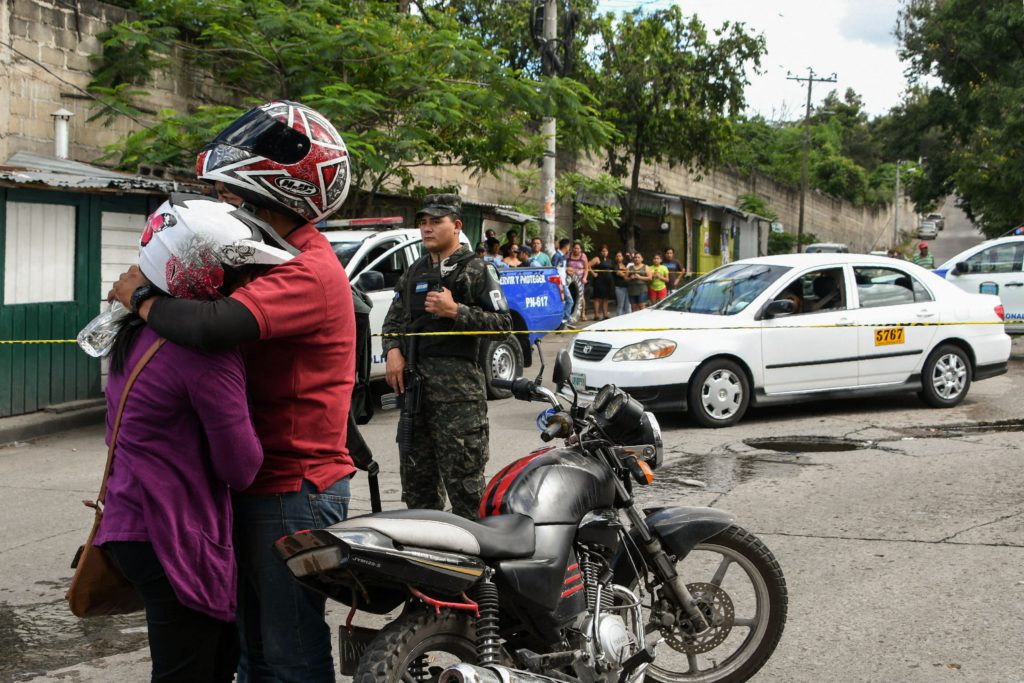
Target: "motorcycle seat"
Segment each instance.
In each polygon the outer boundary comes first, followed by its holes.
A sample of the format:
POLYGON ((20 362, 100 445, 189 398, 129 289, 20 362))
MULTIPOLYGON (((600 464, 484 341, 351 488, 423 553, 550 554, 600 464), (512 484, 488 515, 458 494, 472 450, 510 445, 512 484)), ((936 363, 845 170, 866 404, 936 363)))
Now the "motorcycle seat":
POLYGON ((382 533, 398 543, 428 549, 473 555, 488 560, 521 558, 533 556, 535 548, 535 528, 533 520, 526 515, 510 514, 487 517, 475 522, 445 511, 416 509, 389 511, 350 518, 331 527, 332 530, 370 529, 382 533))

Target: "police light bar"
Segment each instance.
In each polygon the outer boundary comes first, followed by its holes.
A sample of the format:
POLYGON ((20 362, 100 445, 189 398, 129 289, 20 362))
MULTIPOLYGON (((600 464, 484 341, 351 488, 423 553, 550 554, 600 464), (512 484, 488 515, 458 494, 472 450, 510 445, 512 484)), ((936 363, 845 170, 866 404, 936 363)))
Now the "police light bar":
POLYGON ((405 221, 405 218, 401 216, 391 216, 389 217, 371 217, 344 219, 334 219, 321 222, 318 227, 322 229, 330 228, 337 229, 355 229, 374 226, 399 225, 405 221))

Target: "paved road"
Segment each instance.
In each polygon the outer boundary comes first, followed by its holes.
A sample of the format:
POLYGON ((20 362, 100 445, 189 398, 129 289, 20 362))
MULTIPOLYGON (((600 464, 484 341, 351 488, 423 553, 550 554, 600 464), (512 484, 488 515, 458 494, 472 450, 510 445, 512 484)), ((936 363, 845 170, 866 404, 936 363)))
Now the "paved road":
MULTIPOLYGON (((939 238, 927 240, 930 252, 934 258, 936 267, 962 251, 983 241, 985 237, 960 209, 956 208, 954 199, 951 197, 937 210, 945 215, 945 229, 939 232, 939 238)), ((915 239, 913 243, 915 253, 919 240, 915 239)))
MULTIPOLYGON (((1010 374, 975 384, 963 405, 945 412, 924 407, 913 395, 754 410, 735 428, 714 431, 695 428, 684 416, 662 416, 668 455, 647 498, 666 504, 708 504, 729 510, 775 552, 787 576, 791 597, 789 621, 779 650, 755 681, 778 683, 871 681, 1013 683, 1024 680, 1024 529, 1023 404, 1019 399, 1024 373, 1024 339, 1017 339, 1010 374), (764 437, 836 436, 862 440, 867 447, 857 451, 782 453, 754 448, 745 440, 764 437), (677 484, 683 477, 703 480, 708 487, 695 493, 677 484)), ((143 622, 139 616, 81 621, 68 617, 61 597, 71 573, 66 564, 90 525, 89 512, 77 501, 95 494, 104 455, 101 429, 89 428, 0 449, 0 485, 5 495, 0 547, 0 681, 140 681, 148 678, 143 622)), ((491 404, 492 448, 491 474, 540 443, 532 420, 540 407, 509 400, 491 404)), ((387 507, 400 506, 393 441, 397 414, 381 413, 365 431, 385 471, 382 488, 387 507)), ((356 480, 355 512, 368 509, 363 481, 356 480)), ((331 609, 330 620, 337 625, 345 616, 340 609, 331 609)))

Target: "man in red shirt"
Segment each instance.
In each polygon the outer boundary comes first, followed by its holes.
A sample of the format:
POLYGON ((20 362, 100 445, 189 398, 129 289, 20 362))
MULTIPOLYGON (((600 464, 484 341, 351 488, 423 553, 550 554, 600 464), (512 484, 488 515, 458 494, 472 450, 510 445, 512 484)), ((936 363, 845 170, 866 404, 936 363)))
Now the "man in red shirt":
POLYGON ((223 130, 197 158, 197 177, 215 184, 221 197, 238 199, 267 225, 252 237, 290 251, 296 257, 256 278, 223 300, 203 302, 163 298, 134 265, 115 285, 112 294, 146 320, 153 329, 174 343, 211 349, 242 345, 255 427, 266 456, 252 486, 234 497, 235 547, 239 569, 239 624, 242 652, 237 681, 335 681, 330 632, 324 621, 325 598, 299 585, 271 550, 279 537, 307 528, 323 528, 346 518, 353 465, 345 446, 348 414, 355 373, 355 326, 351 288, 339 261, 314 224, 338 210, 348 191, 349 171, 345 144, 328 120, 314 110, 293 102, 275 101, 250 111, 223 130))

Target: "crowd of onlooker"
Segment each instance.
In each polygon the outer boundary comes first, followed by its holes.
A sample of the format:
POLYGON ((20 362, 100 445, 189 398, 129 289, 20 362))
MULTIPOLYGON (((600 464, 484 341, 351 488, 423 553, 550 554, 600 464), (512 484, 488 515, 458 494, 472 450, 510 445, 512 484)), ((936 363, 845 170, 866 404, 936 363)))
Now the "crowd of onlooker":
POLYGON ((663 299, 681 284, 685 271, 671 247, 652 255, 649 265, 641 252, 611 251, 607 245, 601 245, 595 254, 587 255, 580 241, 560 240, 553 254, 545 253, 540 237, 533 237, 528 245, 519 243, 519 233, 515 230, 508 230, 504 243, 496 237, 493 230, 488 230, 483 241, 475 247, 479 256, 499 268, 536 267, 556 267, 564 272, 563 281, 566 300, 564 322, 588 321, 588 314, 596 321, 642 309, 663 299))

